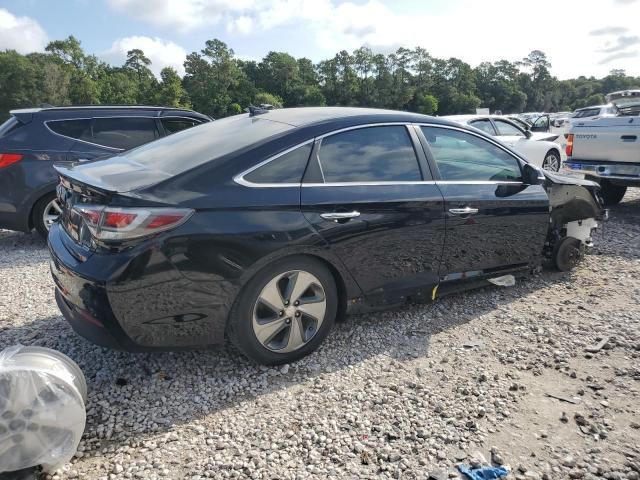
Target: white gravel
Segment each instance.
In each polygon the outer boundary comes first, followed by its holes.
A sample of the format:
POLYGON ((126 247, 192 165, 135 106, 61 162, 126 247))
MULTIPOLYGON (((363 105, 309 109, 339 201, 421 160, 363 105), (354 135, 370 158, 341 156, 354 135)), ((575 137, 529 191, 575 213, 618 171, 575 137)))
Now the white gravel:
POLYGON ((631 190, 596 240, 598 245, 574 273, 544 272, 511 288, 494 287, 438 300, 435 304, 355 317, 338 326, 317 353, 297 363, 278 368, 262 368, 251 364, 230 349, 164 354, 130 354, 97 348, 74 334, 57 311, 44 243, 31 235, 0 231, 0 349, 16 343, 57 348, 71 357, 83 368, 89 385, 88 424, 77 457, 52 477, 57 478, 176 478, 381 478, 434 479, 456 478, 455 463, 492 461, 510 466, 514 479, 640 479, 640 192, 631 190), (584 350, 609 336, 603 350, 592 354, 584 350), (562 396, 576 404, 546 396, 562 396))

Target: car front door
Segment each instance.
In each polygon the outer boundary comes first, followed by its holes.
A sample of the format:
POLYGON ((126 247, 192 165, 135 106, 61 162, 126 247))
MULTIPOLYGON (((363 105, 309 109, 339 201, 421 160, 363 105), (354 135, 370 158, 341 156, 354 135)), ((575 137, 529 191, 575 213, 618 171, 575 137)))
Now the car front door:
POLYGON ((432 289, 437 285, 445 233, 445 222, 443 198, 433 180, 416 132, 412 126, 395 124, 353 128, 324 136, 316 140, 301 190, 301 206, 305 216, 349 270, 368 299, 376 303, 396 303, 409 296, 416 298, 430 298, 432 289))
POLYGON ((445 209, 447 216, 447 231, 441 275, 443 281, 494 275, 498 272, 524 268, 538 260, 543 249, 549 222, 549 202, 545 189, 540 185, 527 185, 522 182, 521 161, 506 149, 480 135, 452 127, 434 126, 422 126, 420 130, 425 148, 432 162, 432 169, 445 199, 445 209))

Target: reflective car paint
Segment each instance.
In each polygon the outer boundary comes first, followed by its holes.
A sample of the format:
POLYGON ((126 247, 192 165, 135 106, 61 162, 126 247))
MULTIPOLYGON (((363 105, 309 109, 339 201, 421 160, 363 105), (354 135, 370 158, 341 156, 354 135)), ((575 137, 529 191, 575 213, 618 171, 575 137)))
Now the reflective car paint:
MULTIPOLYGON (((73 241, 62 226, 52 228, 49 237, 53 273, 65 315, 80 333, 91 338, 108 332, 107 337, 128 350, 171 349, 206 345, 223 341, 227 316, 244 284, 273 260, 296 254, 311 255, 324 261, 336 278, 344 307, 355 312, 408 299, 429 300, 435 297, 435 286, 444 292, 456 285, 477 286, 463 282, 473 276, 477 281, 503 270, 523 272, 539 264, 548 220, 548 200, 543 186, 493 182, 478 186, 440 182, 429 158, 428 147, 413 138, 426 180, 410 184, 323 186, 310 185, 249 187, 232 180, 242 172, 276 154, 315 137, 350 126, 380 122, 417 123, 452 127, 456 124, 419 115, 384 113, 343 117, 302 125, 283 135, 150 186, 121 195, 105 193, 109 205, 168 204, 196 209, 196 213, 182 226, 135 244, 111 247, 96 245, 89 249, 73 241), (478 206, 479 215, 467 218, 451 218, 447 208, 472 203, 478 206), (347 211, 357 208, 361 216, 345 222, 324 220, 321 213, 347 211)), ((59 170, 69 183, 92 165, 82 165, 59 170)))

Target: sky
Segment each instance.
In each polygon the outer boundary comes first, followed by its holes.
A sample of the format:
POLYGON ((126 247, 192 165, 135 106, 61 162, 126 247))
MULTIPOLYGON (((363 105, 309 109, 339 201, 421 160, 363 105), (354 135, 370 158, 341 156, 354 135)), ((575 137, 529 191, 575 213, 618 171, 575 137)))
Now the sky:
POLYGON ((22 53, 43 51, 49 41, 73 35, 80 40, 85 51, 115 65, 123 64, 127 50, 140 47, 151 60, 156 74, 165 66, 172 66, 184 74, 183 62, 187 54, 202 49, 206 40, 217 38, 227 43, 239 58, 260 60, 268 51, 285 51, 297 57, 307 57, 316 62, 331 57, 340 50, 352 51, 365 44, 377 52, 387 53, 401 46, 411 48, 420 46, 439 58, 457 57, 475 66, 484 61, 519 60, 535 49, 545 51, 552 64, 551 73, 561 79, 574 78, 581 75, 603 77, 613 69, 624 69, 629 75, 640 76, 640 0, 410 0, 48 0, 0 0, 0 50, 14 49, 22 53))

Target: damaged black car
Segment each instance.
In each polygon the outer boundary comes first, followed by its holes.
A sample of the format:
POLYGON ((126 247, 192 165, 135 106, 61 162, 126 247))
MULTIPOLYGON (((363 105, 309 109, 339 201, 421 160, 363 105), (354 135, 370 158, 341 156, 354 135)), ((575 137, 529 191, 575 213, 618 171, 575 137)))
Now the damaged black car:
POLYGON ((265 110, 252 108, 250 112, 195 127, 100 162, 59 167, 58 199, 64 208, 59 222, 51 229, 48 240, 58 306, 76 331, 99 345, 134 351, 147 351, 201 347, 230 340, 249 358, 268 365, 293 361, 315 351, 326 337, 336 319, 346 314, 406 303, 432 301, 442 295, 481 286, 502 277, 525 275, 549 259, 562 271, 575 267, 604 214, 597 184, 541 171, 492 137, 477 130, 432 117, 404 112, 350 108, 308 108, 265 110))

